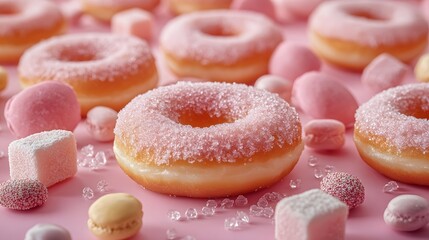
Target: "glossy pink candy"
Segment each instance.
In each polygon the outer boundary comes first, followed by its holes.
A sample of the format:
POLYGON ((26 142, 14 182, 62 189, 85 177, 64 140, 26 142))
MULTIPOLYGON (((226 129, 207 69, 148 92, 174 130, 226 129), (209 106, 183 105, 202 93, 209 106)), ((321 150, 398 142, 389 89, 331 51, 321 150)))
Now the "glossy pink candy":
POLYGON ((306 47, 295 43, 283 42, 276 48, 270 60, 269 66, 269 70, 270 74, 276 75, 293 81, 305 73, 312 71, 318 71, 321 65, 320 61, 313 52, 306 47))
POLYGON ((9 130, 18 138, 22 138, 38 132, 60 129, 73 131, 80 121, 81 117, 80 108, 75 92, 68 85, 54 81, 49 81, 37 84, 22 91, 11 98, 6 104, 4 114, 9 130))
POLYGON ((295 106, 299 106, 302 110, 312 118, 321 119, 334 119, 343 122, 346 127, 351 126, 354 122, 354 115, 358 106, 358 104, 353 95, 340 82, 335 80, 332 76, 319 72, 309 72, 297 79, 294 83, 292 91, 292 102, 295 106))
POLYGON ((96 140, 104 142, 105 141, 111 141, 114 139, 114 135, 113 131, 116 123, 117 116, 117 112, 110 108, 102 106, 98 106, 93 108, 88 112, 86 122, 87 128, 92 137, 96 140))
POLYGON ((401 231, 414 231, 419 229, 427 225, 429 221, 429 204, 428 200, 424 198, 417 195, 400 195, 391 200, 388 205, 384 213, 384 220, 386 224, 396 230, 401 231))
POLYGON ((345 141, 345 127, 343 123, 339 121, 332 119, 320 119, 312 120, 304 125, 304 141, 306 146, 316 150, 335 150, 339 149, 344 145, 345 141))

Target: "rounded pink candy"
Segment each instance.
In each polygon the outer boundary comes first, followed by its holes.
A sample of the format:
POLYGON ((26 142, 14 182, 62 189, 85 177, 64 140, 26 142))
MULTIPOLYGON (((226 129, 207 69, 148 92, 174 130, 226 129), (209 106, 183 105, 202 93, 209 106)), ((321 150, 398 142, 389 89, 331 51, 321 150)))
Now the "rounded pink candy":
POLYGON ((6 104, 4 114, 9 130, 18 138, 22 138, 38 132, 60 129, 73 131, 80 121, 81 117, 80 108, 75 92, 68 85, 54 81, 49 81, 34 85, 22 91, 11 98, 6 104))
POLYGON ((400 195, 391 200, 388 205, 384 213, 384 220, 386 224, 396 230, 401 231, 414 231, 419 229, 427 225, 429 221, 429 202, 424 198, 417 195, 400 195))
POLYGON ((312 148, 316 150, 335 150, 339 149, 344 145, 345 141, 345 127, 343 123, 339 121, 331 119, 321 119, 319 120, 313 120, 304 125, 304 141, 306 146, 312 148))
POLYGON ((291 16, 298 18, 305 19, 312 13, 315 8, 325 0, 272 0, 275 6, 277 18, 281 20, 286 19, 291 19, 291 16))
POLYGON ((295 43, 283 42, 276 48, 270 60, 269 66, 269 70, 270 74, 277 75, 282 77, 293 81, 305 73, 312 71, 318 71, 321 65, 320 61, 313 52, 308 49, 307 47, 296 44, 295 43))
POLYGON ((257 79, 257 80, 254 85, 257 88, 266 90, 273 93, 277 93, 280 97, 289 102, 290 102, 291 98, 292 88, 293 83, 290 80, 284 79, 281 77, 273 75, 264 75, 257 79))
POLYGON ((58 225, 52 224, 37 224, 28 230, 25 236, 24 240, 70 240, 72 239, 70 233, 64 228, 58 225))
POLYGON ((364 70, 362 74, 362 83, 366 85, 374 91, 379 92, 400 85, 403 81, 407 72, 407 65, 406 65, 394 57, 389 54, 385 53, 376 57, 364 70))
POLYGON ((275 19, 275 10, 273 4, 270 0, 234 0, 231 6, 232 9, 237 10, 245 10, 258 12, 267 16, 271 18, 271 19, 275 19))
POLYGON ((29 179, 16 179, 12 180, 10 179, 0 184, 0 206, 15 210, 27 210, 43 205, 47 201, 48 197, 48 192, 47 187, 37 180, 29 179))
POLYGON ((342 201, 348 205, 349 209, 355 208, 359 206, 364 202, 365 196, 365 189, 359 178, 356 177, 348 173, 342 172, 333 172, 328 174, 324 177, 320 183, 320 189, 325 192, 337 198, 342 201))
POLYGON ((86 122, 88 130, 91 135, 95 140, 102 141, 111 141, 114 139, 114 135, 113 131, 115 126, 118 113, 114 110, 110 108, 102 106, 98 106, 93 108, 88 112, 86 122))
POLYGON ((292 101, 295 105, 300 107, 305 113, 314 118, 319 119, 334 119, 342 122, 347 127, 354 123, 354 115, 358 107, 358 103, 350 92, 341 84, 330 76, 326 74, 318 72, 309 72, 297 79, 294 83, 292 91, 292 101))

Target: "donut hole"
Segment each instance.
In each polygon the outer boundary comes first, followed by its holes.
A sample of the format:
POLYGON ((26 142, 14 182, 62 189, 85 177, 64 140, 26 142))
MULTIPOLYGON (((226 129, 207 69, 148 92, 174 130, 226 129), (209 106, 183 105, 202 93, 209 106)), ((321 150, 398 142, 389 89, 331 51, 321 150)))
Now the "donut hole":
POLYGON ((65 47, 59 51, 57 58, 59 60, 65 62, 80 62, 93 61, 102 58, 98 52, 94 47, 84 46, 72 46, 68 47, 65 47))
POLYGON ((406 101, 402 101, 402 105, 399 106, 399 112, 407 116, 416 117, 414 118, 420 119, 424 119, 429 120, 429 102, 423 98, 418 98, 416 99, 406 99, 406 101))
POLYGON ((359 18, 372 21, 385 21, 389 20, 389 16, 385 16, 381 13, 377 12, 372 9, 353 9, 355 10, 350 10, 349 9, 348 14, 356 18, 359 18))
POLYGON ((209 26, 206 26, 202 28, 201 27, 201 32, 204 34, 214 37, 232 37, 237 35, 240 33, 234 27, 222 25, 213 25, 209 26))
POLYGON ((19 13, 19 11, 16 7, 9 5, 0 5, 0 16, 3 15, 14 15, 19 13))
POLYGON ((195 128, 204 128, 220 124, 229 123, 234 122, 234 120, 225 116, 214 116, 213 114, 209 114, 208 112, 199 113, 193 112, 187 111, 189 112, 185 112, 181 113, 178 119, 178 122, 183 125, 187 125, 191 126, 195 128))

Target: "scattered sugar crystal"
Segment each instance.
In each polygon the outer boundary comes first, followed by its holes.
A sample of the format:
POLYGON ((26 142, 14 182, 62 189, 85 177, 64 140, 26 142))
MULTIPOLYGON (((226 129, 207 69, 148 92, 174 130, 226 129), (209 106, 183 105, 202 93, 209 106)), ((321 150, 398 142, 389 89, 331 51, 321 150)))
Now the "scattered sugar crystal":
POLYGON ((262 216, 268 218, 272 218, 274 214, 274 209, 271 207, 266 207, 264 208, 263 209, 261 215, 262 216))
POLYGON ((224 226, 226 230, 237 230, 241 227, 240 226, 238 219, 234 217, 230 217, 232 218, 226 218, 224 222, 224 226))
POLYGON ((96 163, 100 166, 105 166, 107 162, 107 158, 105 153, 104 151, 101 151, 97 152, 94 158, 96 163))
POLYGON ((198 214, 197 209, 193 208, 188 208, 185 213, 186 218, 189 219, 196 219, 198 218, 198 214))
POLYGON ((79 167, 87 167, 89 166, 91 161, 92 161, 92 157, 82 156, 81 156, 77 158, 77 163, 79 167))
POLYGON ((252 205, 249 210, 250 214, 256 216, 261 216, 264 209, 263 207, 260 207, 256 205, 252 205))
POLYGON ((236 198, 235 202, 235 206, 240 207, 246 206, 248 204, 248 200, 245 196, 241 195, 240 195, 236 198))
POLYGON ((208 200, 206 203, 206 207, 212 208, 216 208, 217 207, 217 203, 216 200, 208 200))
POLYGON ((107 192, 108 190, 108 184, 106 180, 100 180, 97 184, 97 190, 100 192, 107 192))
POLYGON ((90 144, 85 146, 80 149, 80 154, 82 154, 84 156, 90 157, 94 156, 94 146, 90 144))
POLYGON ((262 207, 267 207, 269 203, 268 202, 267 200, 264 196, 262 197, 258 200, 257 205, 258 206, 264 208, 262 207))
POLYGON ((318 165, 318 159, 314 156, 311 155, 310 157, 309 155, 308 164, 310 167, 314 167, 318 165))
POLYGON ((204 216, 213 216, 215 213, 215 208, 207 207, 205 207, 207 206, 203 207, 201 211, 204 216))
POLYGON ((105 151, 105 153, 107 160, 116 160, 116 157, 114 153, 111 149, 109 149, 105 151))
POLYGON ((301 179, 298 179, 294 180, 290 180, 289 185, 291 189, 295 189, 299 188, 301 183, 301 179))
POLYGON ((172 221, 179 221, 181 218, 181 213, 179 211, 175 210, 170 210, 167 214, 168 218, 172 221))
POLYGON ((271 192, 269 193, 265 193, 263 197, 269 202, 276 202, 283 198, 280 193, 275 192, 271 192))
POLYGON ((0 151, 0 159, 6 156, 5 151, 1 150, 0 151))
POLYGON ((326 175, 327 174, 328 174, 335 171, 335 167, 331 165, 326 165, 324 169, 326 175))
POLYGON ((187 235, 181 239, 186 240, 196 240, 196 238, 195 237, 190 235, 187 235))
POLYGON ((383 192, 387 193, 391 193, 397 191, 399 187, 398 183, 395 181, 389 181, 388 183, 384 185, 383 190, 383 192))
POLYGON ((316 179, 320 179, 324 176, 324 172, 319 168, 315 168, 314 171, 314 176, 316 179))
POLYGON ((221 205, 222 208, 232 208, 234 204, 234 200, 228 199, 230 198, 226 198, 222 200, 221 205))
POLYGON ((246 224, 250 222, 250 218, 249 217, 244 211, 237 211, 236 217, 240 224, 241 223, 246 223, 246 224))
POLYGON ((89 200, 93 198, 94 196, 94 190, 93 192, 92 188, 88 187, 84 187, 86 188, 83 188, 82 192, 82 196, 84 199, 89 200))
POLYGON ((177 231, 173 228, 169 228, 171 229, 167 229, 166 232, 166 236, 168 240, 171 240, 176 239, 177 235, 177 231))

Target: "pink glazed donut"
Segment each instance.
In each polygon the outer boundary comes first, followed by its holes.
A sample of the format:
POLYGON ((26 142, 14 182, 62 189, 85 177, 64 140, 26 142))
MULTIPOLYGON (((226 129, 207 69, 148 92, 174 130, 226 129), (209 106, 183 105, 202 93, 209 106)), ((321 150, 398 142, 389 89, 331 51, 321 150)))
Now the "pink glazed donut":
POLYGON ((354 136, 354 140, 358 151, 365 162, 379 172, 393 179, 408 183, 423 185, 429 186, 429 101, 429 84, 425 83, 419 84, 411 84, 392 88, 380 93, 364 104, 357 109, 354 136))
POLYGON ((241 194, 271 185, 281 179, 293 169, 303 149, 301 134, 301 125, 295 109, 277 95, 242 84, 233 84, 208 82, 202 83, 180 82, 176 84, 158 88, 135 98, 119 113, 115 130, 114 151, 120 166, 131 178, 148 189, 158 192, 180 196, 197 197, 217 197, 241 194))
POLYGON ((17 62, 24 51, 39 41, 64 32, 66 28, 66 22, 60 10, 56 5, 49 1, 17 0, 2 0, 0 3, 0 62, 17 62))
POLYGON ((361 70, 367 65, 376 57, 382 53, 388 53, 402 61, 409 62, 424 51, 427 44, 428 26, 426 21, 419 11, 411 5, 395 1, 382 1, 360 0, 358 1, 327 1, 321 4, 312 14, 309 21, 309 36, 310 44, 314 51, 323 59, 328 62, 338 66, 355 70, 361 70))
POLYGON ((255 12, 223 10, 211 10, 213 11, 198 12, 179 16, 169 22, 164 28, 160 38, 160 45, 166 62, 171 71, 180 77, 195 77, 218 82, 228 82, 251 83, 268 72, 268 62, 273 52, 282 39, 282 34, 279 28, 268 18, 255 12))

